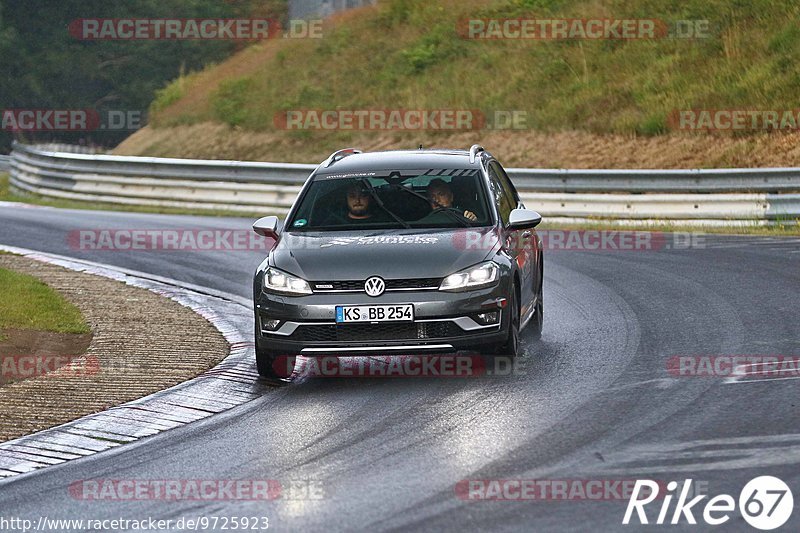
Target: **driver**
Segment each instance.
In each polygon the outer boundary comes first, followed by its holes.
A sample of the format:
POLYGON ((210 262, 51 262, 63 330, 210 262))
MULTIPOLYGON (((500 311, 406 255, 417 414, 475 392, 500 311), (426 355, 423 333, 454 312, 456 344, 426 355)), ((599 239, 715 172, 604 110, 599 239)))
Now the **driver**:
POLYGON ((431 181, 428 186, 426 191, 426 195, 430 204, 432 211, 439 209, 453 209, 466 218, 472 221, 476 221, 477 217, 474 213, 468 210, 461 210, 453 205, 453 193, 449 184, 440 178, 436 178, 431 181))

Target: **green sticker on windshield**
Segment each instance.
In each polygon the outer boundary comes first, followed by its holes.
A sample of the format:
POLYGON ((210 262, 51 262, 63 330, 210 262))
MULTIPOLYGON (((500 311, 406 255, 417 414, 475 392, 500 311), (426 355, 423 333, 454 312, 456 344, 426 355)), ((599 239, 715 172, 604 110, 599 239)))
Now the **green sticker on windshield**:
POLYGON ((300 219, 296 221, 295 221, 293 225, 296 226, 302 226, 306 225, 307 221, 306 219, 300 219))

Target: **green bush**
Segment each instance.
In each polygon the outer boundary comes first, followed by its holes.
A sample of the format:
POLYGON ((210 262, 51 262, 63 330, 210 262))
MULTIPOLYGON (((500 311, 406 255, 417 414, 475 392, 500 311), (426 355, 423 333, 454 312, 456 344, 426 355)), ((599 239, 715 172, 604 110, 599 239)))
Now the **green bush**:
POLYGON ((248 78, 224 80, 212 97, 212 108, 216 119, 231 126, 239 126, 243 125, 247 118, 247 104, 250 99, 250 93, 253 86, 252 80, 248 78))

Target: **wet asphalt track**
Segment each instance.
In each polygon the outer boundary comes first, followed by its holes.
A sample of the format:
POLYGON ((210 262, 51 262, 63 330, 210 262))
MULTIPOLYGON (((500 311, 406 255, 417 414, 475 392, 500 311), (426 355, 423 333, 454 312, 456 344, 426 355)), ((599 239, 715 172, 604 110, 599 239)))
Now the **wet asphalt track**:
MULTIPOLYGON (((800 379, 726 383, 722 378, 677 377, 667 372, 667 361, 674 355, 800 355, 800 238, 708 236, 696 248, 643 251, 548 251, 545 266, 545 330, 539 343, 523 335, 525 354, 515 375, 459 379, 303 378, 225 413, 117 449, 0 482, 0 516, 96 519, 269 516, 271 529, 315 531, 364 529, 566 531, 642 529, 621 524, 627 501, 465 501, 456 496, 455 484, 466 479, 614 480, 642 478, 703 481, 712 495, 727 493, 737 498, 745 482, 759 475, 775 475, 787 482, 800 503, 800 379), (312 480, 324 489, 324 499, 193 502, 182 501, 99 502, 74 500, 66 489, 76 480, 91 479, 241 479, 312 480)), ((264 256, 258 252, 90 252, 71 249, 65 235, 72 229, 248 228, 251 220, 40 209, 0 205, 0 243, 87 259, 168 277, 250 298, 252 272, 264 256)), ((736 511, 724 529, 751 530, 736 511)), ((785 531, 800 529, 800 510, 796 509, 785 531)), ((680 529, 703 531, 709 526, 687 526, 680 529)), ((659 508, 651 507, 650 520, 654 521, 659 508)))

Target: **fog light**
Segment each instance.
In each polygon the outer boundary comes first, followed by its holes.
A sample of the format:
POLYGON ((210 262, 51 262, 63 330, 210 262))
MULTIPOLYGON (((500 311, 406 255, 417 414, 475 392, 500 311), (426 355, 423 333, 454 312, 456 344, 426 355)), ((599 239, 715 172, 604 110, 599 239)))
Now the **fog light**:
POLYGON ((261 324, 263 330, 270 331, 275 331, 281 325, 281 320, 277 319, 269 319, 262 317, 261 324))
POLYGON ((489 312, 480 313, 476 315, 476 320, 482 325, 489 325, 498 324, 500 316, 500 311, 491 311, 489 312))

